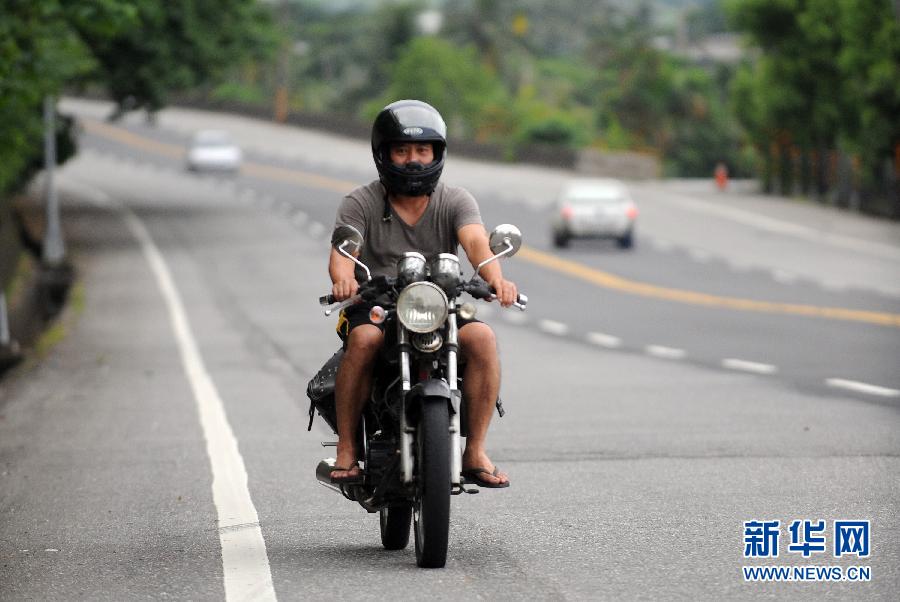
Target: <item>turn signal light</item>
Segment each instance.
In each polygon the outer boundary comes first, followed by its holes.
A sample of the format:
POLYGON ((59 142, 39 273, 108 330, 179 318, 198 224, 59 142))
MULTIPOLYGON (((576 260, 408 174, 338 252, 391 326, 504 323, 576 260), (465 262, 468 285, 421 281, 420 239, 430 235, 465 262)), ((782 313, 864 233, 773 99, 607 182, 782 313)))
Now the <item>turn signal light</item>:
POLYGON ((380 324, 384 322, 386 318, 386 312, 384 308, 380 306, 374 306, 370 309, 369 316, 369 320, 374 324, 380 324))

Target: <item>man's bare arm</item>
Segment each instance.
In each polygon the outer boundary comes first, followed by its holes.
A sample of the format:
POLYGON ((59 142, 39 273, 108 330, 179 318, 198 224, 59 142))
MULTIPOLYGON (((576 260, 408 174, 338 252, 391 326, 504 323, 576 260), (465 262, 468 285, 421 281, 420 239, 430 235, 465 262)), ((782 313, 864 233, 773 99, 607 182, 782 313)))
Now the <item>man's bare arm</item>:
MULTIPOLYGON (((457 236, 471 264, 475 267, 484 260, 493 256, 489 244, 489 240, 484 228, 481 224, 468 224, 458 230, 457 236)), ((502 271, 499 261, 494 261, 481 268, 479 275, 493 287, 502 305, 508 306, 517 300, 517 289, 514 283, 503 278, 502 271)))
POLYGON ((332 294, 337 301, 342 301, 356 294, 358 288, 358 284, 355 277, 355 263, 342 255, 336 250, 332 248, 329 261, 329 274, 333 283, 332 294))

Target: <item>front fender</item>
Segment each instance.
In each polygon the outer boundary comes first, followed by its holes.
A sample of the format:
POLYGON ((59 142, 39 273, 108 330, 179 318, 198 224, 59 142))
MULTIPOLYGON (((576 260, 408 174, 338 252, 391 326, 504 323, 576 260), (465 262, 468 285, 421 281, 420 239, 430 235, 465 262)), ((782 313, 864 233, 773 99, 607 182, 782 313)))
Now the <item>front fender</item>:
POLYGON ((453 403, 453 396, 450 387, 444 380, 438 379, 431 379, 418 383, 406 394, 405 405, 408 419, 415 424, 415 419, 419 414, 422 404, 427 403, 443 403, 447 404, 449 410, 453 413, 457 412, 456 404, 453 403))

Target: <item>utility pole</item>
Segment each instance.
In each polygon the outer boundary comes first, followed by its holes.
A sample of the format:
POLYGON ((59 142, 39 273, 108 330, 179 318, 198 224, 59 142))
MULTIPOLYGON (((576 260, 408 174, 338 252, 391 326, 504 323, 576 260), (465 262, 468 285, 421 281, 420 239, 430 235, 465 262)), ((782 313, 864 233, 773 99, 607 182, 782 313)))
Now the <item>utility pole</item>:
POLYGON ((55 115, 55 99, 48 94, 44 99, 44 131, 45 179, 45 213, 46 225, 44 234, 42 260, 46 266, 55 267, 63 263, 65 256, 65 246, 61 232, 58 197, 54 179, 54 174, 57 161, 56 146, 55 115))
POLYGON ((42 248, 42 262, 40 278, 40 293, 44 317, 48 319, 54 316, 62 309, 73 279, 73 270, 66 260, 66 252, 62 234, 59 203, 54 179, 57 160, 55 118, 56 104, 54 96, 48 95, 44 97, 45 211, 45 229, 42 248))
POLYGON ((289 41, 290 23, 290 8, 287 0, 282 0, 280 8, 281 25, 285 35, 279 55, 277 71, 277 80, 274 101, 274 120, 279 123, 285 123, 289 113, 289 84, 290 54, 291 50, 289 41))

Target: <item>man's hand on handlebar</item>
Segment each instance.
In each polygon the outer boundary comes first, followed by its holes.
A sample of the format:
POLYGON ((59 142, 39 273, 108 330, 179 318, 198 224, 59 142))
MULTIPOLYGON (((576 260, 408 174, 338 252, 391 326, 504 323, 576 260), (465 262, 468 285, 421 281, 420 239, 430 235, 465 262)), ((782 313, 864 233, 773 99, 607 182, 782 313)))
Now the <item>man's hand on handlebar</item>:
POLYGON ((515 283, 500 277, 488 282, 496 295, 498 300, 503 307, 509 307, 517 301, 518 293, 515 283))
POLYGON ((349 279, 345 280, 341 280, 334 283, 332 289, 332 294, 335 302, 343 301, 357 293, 359 286, 358 282, 354 279, 349 279))

